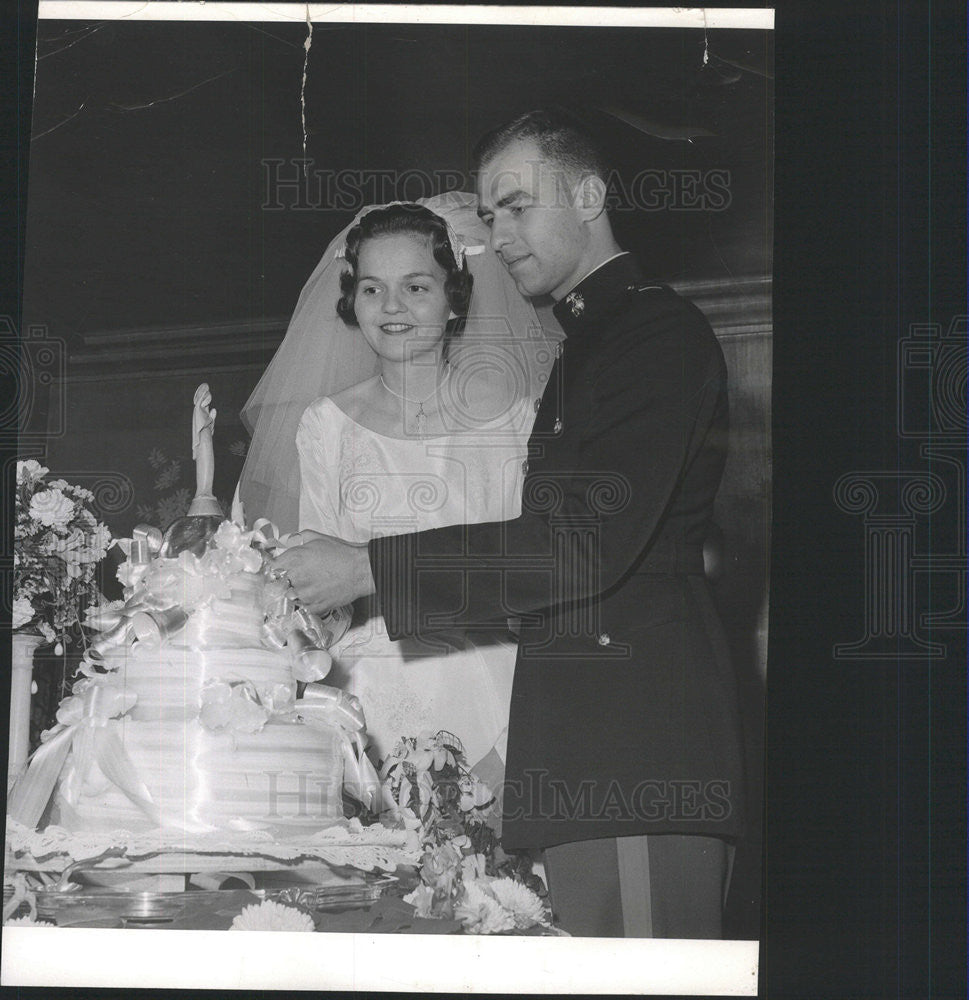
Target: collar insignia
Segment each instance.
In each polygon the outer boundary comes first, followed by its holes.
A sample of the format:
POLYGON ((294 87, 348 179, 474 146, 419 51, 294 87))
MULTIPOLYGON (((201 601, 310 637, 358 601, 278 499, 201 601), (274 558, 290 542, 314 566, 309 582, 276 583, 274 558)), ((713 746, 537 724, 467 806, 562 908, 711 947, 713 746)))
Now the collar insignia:
POLYGON ((566 301, 570 306, 573 316, 578 317, 584 312, 585 305, 583 296, 579 293, 575 292, 571 292, 566 297, 566 301))

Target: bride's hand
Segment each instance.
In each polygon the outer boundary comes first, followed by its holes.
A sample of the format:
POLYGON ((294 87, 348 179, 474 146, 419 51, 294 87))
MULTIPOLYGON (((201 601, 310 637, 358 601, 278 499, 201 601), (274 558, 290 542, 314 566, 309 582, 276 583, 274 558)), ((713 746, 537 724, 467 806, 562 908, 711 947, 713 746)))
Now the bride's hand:
POLYGON ((287 540, 288 546, 272 560, 273 571, 288 578, 301 603, 312 611, 322 613, 350 603, 359 597, 373 593, 375 589, 371 572, 367 547, 348 543, 334 537, 311 531, 301 531, 287 540))

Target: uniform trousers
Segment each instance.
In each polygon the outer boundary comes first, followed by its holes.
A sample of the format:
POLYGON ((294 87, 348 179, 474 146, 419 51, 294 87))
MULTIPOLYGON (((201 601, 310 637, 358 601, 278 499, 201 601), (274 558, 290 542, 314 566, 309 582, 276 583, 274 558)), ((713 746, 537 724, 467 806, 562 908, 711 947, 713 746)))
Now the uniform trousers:
POLYGON ((734 855, 734 846, 723 839, 706 836, 666 834, 596 839, 558 845, 545 849, 545 868, 553 916, 558 926, 575 936, 720 939, 722 935, 722 916, 734 855))

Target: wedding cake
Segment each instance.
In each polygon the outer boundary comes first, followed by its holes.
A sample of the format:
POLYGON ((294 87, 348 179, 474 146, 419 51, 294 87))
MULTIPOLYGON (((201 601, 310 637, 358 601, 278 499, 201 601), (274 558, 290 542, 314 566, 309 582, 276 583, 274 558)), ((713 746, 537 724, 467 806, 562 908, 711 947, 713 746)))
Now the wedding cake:
POLYGON ((298 606, 288 582, 272 573, 272 555, 283 542, 264 520, 247 532, 240 503, 233 504, 233 520, 225 520, 212 492, 212 427, 215 415, 206 384, 196 392, 192 431, 198 491, 187 515, 166 530, 140 525, 129 539, 119 540, 128 558, 117 573, 125 588, 125 600, 101 611, 101 630, 85 653, 79 680, 57 710, 57 725, 47 733, 8 801, 8 816, 34 830, 52 802, 51 824, 66 831, 163 831, 205 835, 222 832, 262 839, 311 834, 343 819, 343 790, 370 805, 379 783, 363 752, 364 716, 358 700, 321 683, 333 663, 326 649, 350 624, 347 611, 332 613, 324 620, 298 606))
POLYGON ((177 612, 136 611, 110 630, 136 639, 104 648, 58 713, 60 723, 83 727, 85 718, 97 717, 100 741, 75 737, 56 789, 56 822, 68 830, 182 828, 188 831, 265 829, 281 835, 319 829, 343 817, 342 784, 353 731, 362 729, 363 717, 341 693, 311 682, 307 695, 297 701, 297 679, 314 682, 329 668, 329 655, 303 641, 296 653, 290 642, 274 647, 271 636, 297 632, 281 592, 282 582, 267 579, 259 554, 236 524, 224 522, 201 559, 185 551, 176 559, 152 559, 139 583, 140 603, 168 603, 178 593, 177 612), (259 564, 252 572, 236 566, 251 553, 259 564))

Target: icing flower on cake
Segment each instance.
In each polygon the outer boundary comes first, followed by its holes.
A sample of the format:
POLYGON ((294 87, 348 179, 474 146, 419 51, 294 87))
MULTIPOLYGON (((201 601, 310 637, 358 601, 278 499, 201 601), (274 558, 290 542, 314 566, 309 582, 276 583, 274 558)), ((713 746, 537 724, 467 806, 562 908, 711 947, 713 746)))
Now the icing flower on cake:
POLYGON ((272 901, 267 900, 260 903, 247 906, 233 920, 230 930, 255 931, 313 931, 315 927, 312 918, 304 911, 272 901))
POLYGON ((234 732, 255 733, 260 731, 271 716, 285 714, 294 708, 296 701, 296 683, 274 683, 259 687, 250 681, 211 679, 204 682, 200 695, 200 723, 209 731, 215 732, 227 729, 234 732))
MULTIPOLYGON (((143 572, 142 585, 146 594, 161 606, 179 606, 190 612, 201 606, 209 604, 213 599, 230 597, 231 591, 225 578, 231 570, 226 571, 226 567, 213 565, 219 558, 209 559, 212 549, 201 559, 186 550, 180 553, 177 559, 156 560, 143 572)), ((118 567, 119 580, 126 568, 127 587, 135 581, 133 575, 140 569, 129 562, 118 567)))
POLYGON ((234 556, 238 560, 243 571, 253 573, 257 572, 262 568, 263 562, 262 556, 258 550, 252 548, 252 541, 255 533, 251 531, 246 532, 238 525, 231 521, 223 521, 215 532, 212 540, 214 545, 223 552, 234 556))

